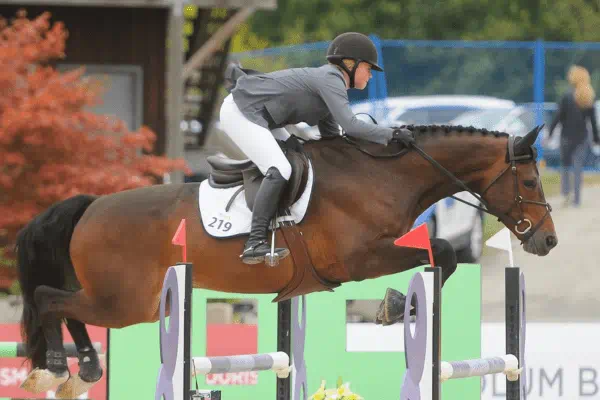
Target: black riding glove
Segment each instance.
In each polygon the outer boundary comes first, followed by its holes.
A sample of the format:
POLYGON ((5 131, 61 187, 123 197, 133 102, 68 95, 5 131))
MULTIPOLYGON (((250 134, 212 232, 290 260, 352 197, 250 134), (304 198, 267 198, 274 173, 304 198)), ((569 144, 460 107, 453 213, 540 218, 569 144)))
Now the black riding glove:
POLYGON ((402 143, 405 147, 408 147, 414 143, 415 143, 415 140, 410 130, 403 128, 397 128, 399 129, 394 129, 390 142, 394 142, 394 141, 402 143))

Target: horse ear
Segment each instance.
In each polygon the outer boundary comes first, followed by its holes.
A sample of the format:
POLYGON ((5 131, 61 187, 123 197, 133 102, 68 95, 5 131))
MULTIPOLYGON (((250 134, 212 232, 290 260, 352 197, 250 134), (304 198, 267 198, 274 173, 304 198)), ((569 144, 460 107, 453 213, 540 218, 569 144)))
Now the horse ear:
POLYGON ((519 140, 515 145, 515 154, 524 154, 528 153, 530 148, 534 145, 540 132, 545 124, 541 124, 543 125, 538 126, 533 129, 526 135, 519 140))

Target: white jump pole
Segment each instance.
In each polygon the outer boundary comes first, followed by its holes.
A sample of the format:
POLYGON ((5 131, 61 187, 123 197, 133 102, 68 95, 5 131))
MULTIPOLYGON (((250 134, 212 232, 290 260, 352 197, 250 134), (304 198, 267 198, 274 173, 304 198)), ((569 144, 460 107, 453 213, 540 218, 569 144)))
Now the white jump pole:
POLYGON ((241 355, 214 357, 193 357, 193 375, 200 375, 222 373, 228 373, 252 371, 266 371, 271 370, 275 372, 279 378, 288 378, 291 370, 289 356, 284 352, 273 352, 273 353, 241 355))
POLYGON ((442 361, 441 366, 440 381, 443 382, 450 379, 465 378, 476 376, 483 376, 493 374, 503 373, 507 375, 507 379, 511 380, 518 379, 519 373, 519 361, 513 354, 488 358, 446 362, 442 361))

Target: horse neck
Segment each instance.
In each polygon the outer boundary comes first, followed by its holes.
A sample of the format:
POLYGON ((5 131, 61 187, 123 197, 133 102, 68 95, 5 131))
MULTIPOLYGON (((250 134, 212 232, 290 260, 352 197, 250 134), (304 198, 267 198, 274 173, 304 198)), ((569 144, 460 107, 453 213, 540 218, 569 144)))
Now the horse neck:
MULTIPOLYGON (((454 184, 436 168, 414 151, 406 154, 398 159, 381 159, 373 158, 361 153, 355 148, 341 141, 334 141, 330 143, 317 143, 307 147, 315 168, 315 177, 319 199, 333 205, 348 215, 364 224, 381 224, 385 221, 394 221, 394 229, 407 231, 420 213, 439 200, 463 190, 454 184)), ((460 135, 450 134, 445 136, 425 135, 418 139, 418 145, 429 155, 475 191, 481 191, 481 183, 486 175, 504 156, 507 142, 506 138, 489 137, 466 134, 460 135)))
MULTIPOLYGON (((443 137, 433 138, 426 138, 420 145, 423 150, 475 193, 481 194, 486 187, 491 177, 496 175, 498 170, 503 169, 507 146, 507 136, 497 137, 492 135, 468 134, 452 134, 443 137)), ((416 192, 419 212, 423 211, 441 199, 448 197, 464 190, 442 172, 419 155, 413 155, 414 165, 414 171, 419 171, 419 176, 425 176, 416 192)))

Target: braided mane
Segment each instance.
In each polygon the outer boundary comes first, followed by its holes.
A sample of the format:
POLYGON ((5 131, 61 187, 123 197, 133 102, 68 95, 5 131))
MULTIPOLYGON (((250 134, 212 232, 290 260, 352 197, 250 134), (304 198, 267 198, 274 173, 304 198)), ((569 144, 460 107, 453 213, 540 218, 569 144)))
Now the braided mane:
POLYGON ((506 137, 510 136, 506 132, 491 131, 470 126, 467 127, 463 126, 439 125, 402 125, 400 126, 395 126, 392 128, 404 128, 412 131, 417 139, 422 135, 441 134, 447 136, 455 133, 460 134, 480 134, 486 136, 488 135, 498 137, 506 137))

